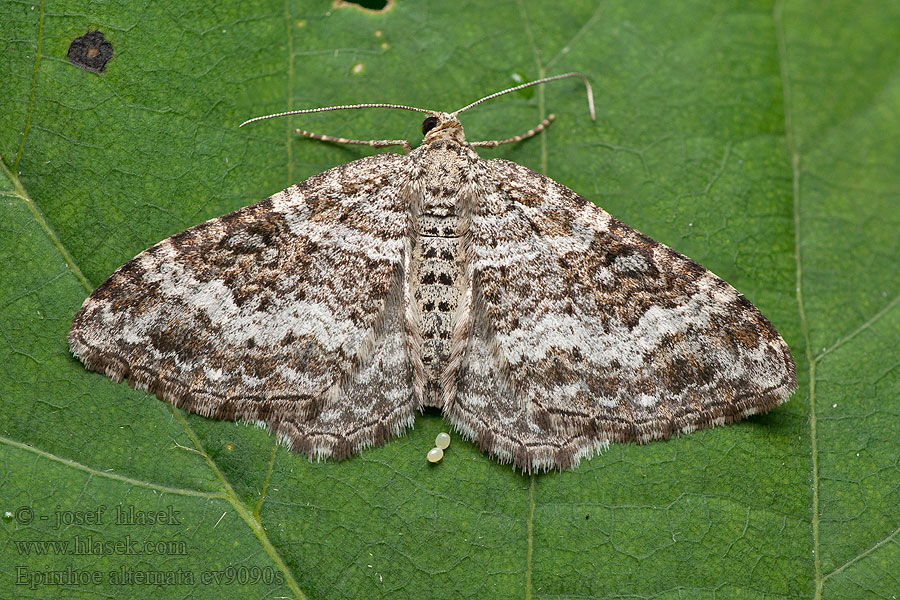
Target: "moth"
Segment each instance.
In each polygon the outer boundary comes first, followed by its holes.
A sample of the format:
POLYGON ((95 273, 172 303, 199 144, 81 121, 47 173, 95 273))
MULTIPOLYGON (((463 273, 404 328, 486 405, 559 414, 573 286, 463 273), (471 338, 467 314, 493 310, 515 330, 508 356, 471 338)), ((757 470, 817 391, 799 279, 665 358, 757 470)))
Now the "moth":
POLYGON ((546 128, 553 116, 525 134, 501 141, 467 142, 457 115, 489 99, 533 85, 573 76, 584 80, 593 117, 592 92, 585 76, 568 72, 497 92, 450 113, 392 104, 369 104, 308 109, 257 118, 352 108, 397 108, 425 113, 422 144, 413 151, 405 140, 353 140, 297 131, 311 139, 376 146, 403 145, 407 153, 383 153, 349 162, 303 181, 250 206, 190 228, 156 244, 119 268, 86 299, 67 335, 72 353, 88 368, 147 391, 187 411, 213 418, 260 423, 294 450, 315 458, 343 459, 369 446, 379 446, 413 424, 416 412, 434 406, 466 438, 503 463, 528 472, 570 468, 614 442, 646 442, 730 422, 771 409, 786 400, 797 386, 794 363, 787 345, 763 314, 732 286, 692 260, 620 222, 582 196, 537 172, 503 159, 483 160, 473 149, 523 140, 546 128))

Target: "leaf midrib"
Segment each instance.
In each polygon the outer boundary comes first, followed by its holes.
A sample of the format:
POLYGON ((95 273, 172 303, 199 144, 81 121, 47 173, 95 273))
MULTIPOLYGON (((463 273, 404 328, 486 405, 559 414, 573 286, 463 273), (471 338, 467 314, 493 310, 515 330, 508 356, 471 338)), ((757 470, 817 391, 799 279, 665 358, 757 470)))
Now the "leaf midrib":
POLYGON ((792 207, 794 232, 795 288, 801 332, 804 342, 804 350, 809 370, 809 415, 812 493, 811 505, 811 526, 813 541, 812 549, 815 579, 814 600, 821 600, 823 583, 820 554, 819 514, 819 482, 817 429, 815 401, 816 362, 811 353, 809 330, 803 299, 803 274, 801 257, 800 202, 800 155, 795 143, 793 132, 790 76, 789 78, 787 48, 783 17, 784 9, 784 0, 776 0, 773 11, 773 19, 778 55, 784 118, 785 142, 791 162, 792 186, 792 207))

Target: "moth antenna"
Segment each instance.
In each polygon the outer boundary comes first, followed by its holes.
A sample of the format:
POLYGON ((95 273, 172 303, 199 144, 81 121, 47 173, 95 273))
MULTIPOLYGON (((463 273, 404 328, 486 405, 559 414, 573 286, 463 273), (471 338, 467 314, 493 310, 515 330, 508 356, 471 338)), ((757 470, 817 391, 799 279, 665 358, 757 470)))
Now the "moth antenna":
POLYGON ((377 103, 367 103, 365 104, 343 105, 306 109, 301 109, 271 114, 252 118, 241 123, 239 127, 258 121, 279 117, 301 114, 350 109, 375 108, 381 108, 402 109, 424 113, 436 116, 438 113, 435 111, 397 104, 377 103))
POLYGON ((450 114, 455 117, 459 114, 484 102, 502 95, 540 84, 560 79, 571 77, 579 77, 584 83, 586 87, 589 110, 592 120, 596 120, 592 88, 589 81, 585 75, 579 72, 572 72, 543 78, 538 80, 526 83, 500 91, 494 93, 484 97, 450 114))

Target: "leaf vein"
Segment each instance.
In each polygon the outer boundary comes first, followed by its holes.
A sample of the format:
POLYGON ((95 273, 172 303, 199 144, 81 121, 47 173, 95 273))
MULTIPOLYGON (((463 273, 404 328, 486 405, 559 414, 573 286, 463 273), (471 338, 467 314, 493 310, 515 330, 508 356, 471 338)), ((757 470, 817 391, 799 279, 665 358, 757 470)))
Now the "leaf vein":
POLYGON ((843 337, 814 357, 815 362, 819 362, 825 356, 867 329, 880 319, 900 302, 900 295, 898 295, 865 322, 848 334, 843 337))
POLYGON ((22 450, 27 451, 47 459, 87 473, 92 477, 100 477, 164 493, 168 493, 186 496, 227 499, 223 492, 207 492, 182 488, 177 488, 140 480, 109 472, 97 470, 86 465, 48 452, 27 444, 0 436, 0 443, 22 450))
POLYGON ((809 389, 808 396, 809 412, 812 494, 811 519, 813 563, 815 576, 814 600, 821 600, 823 582, 820 555, 819 513, 819 475, 816 412, 815 405, 816 362, 812 355, 810 344, 809 324, 806 316, 803 298, 803 268, 801 252, 800 207, 800 157, 793 134, 791 84, 788 69, 788 57, 784 24, 784 0, 776 0, 773 11, 773 16, 783 100, 785 138, 791 161, 794 237, 794 254, 796 279, 795 288, 801 332, 804 340, 805 350, 809 371, 809 389))
POLYGON ((40 6, 37 41, 35 45, 35 58, 25 125, 21 135, 20 142, 12 168, 13 173, 17 173, 20 162, 23 154, 26 141, 31 126, 32 116, 34 112, 37 82, 42 54, 43 32, 45 16, 45 10, 44 1, 42 0, 40 6))
POLYGON ((875 551, 882 546, 894 540, 900 533, 900 526, 891 533, 891 534, 880 541, 854 557, 824 576, 823 582, 833 576, 838 574, 854 563, 875 551))
POLYGON ((306 595, 302 592, 296 579, 269 538, 262 524, 244 504, 214 460, 206 452, 200 439, 190 426, 182 412, 173 406, 168 405, 175 417, 182 425, 184 430, 192 441, 196 450, 204 459, 224 488, 224 497, 235 509, 258 539, 264 549, 284 576, 285 582, 299 600, 306 600, 306 595))

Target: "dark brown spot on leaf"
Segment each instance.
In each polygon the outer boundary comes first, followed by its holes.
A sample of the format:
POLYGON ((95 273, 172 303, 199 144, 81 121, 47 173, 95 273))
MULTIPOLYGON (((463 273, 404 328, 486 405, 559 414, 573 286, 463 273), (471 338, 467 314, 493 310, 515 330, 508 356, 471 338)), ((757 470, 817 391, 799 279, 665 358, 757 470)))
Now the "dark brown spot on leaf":
POLYGON ((352 5, 366 12, 382 12, 391 8, 394 4, 389 0, 336 0, 338 1, 334 4, 339 7, 343 5, 352 5))
POLYGON ((107 62, 113 58, 113 48, 111 43, 105 39, 103 33, 95 29, 73 40, 70 45, 67 54, 68 60, 77 66, 90 72, 102 73, 107 62))

